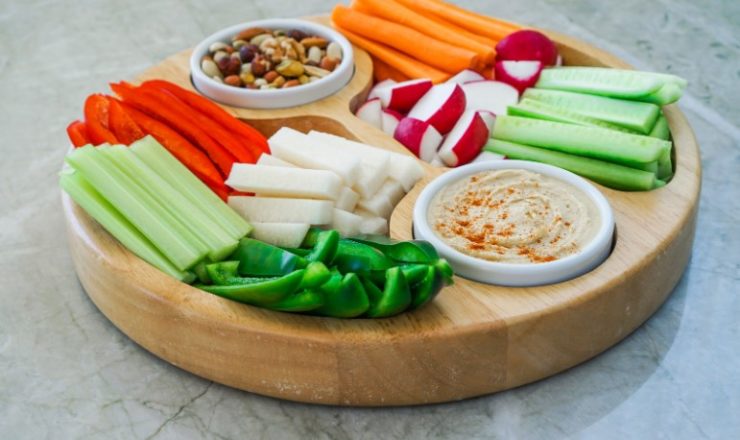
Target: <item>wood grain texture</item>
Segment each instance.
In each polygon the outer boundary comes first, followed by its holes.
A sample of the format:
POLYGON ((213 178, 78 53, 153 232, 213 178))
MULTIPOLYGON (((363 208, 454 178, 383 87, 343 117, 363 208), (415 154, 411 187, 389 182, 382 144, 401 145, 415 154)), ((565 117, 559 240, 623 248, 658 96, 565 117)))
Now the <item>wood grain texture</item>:
MULTIPOLYGON (((283 314, 236 303, 174 281, 127 251, 67 197, 63 196, 71 252, 80 281, 95 304, 116 326, 144 348, 172 364, 210 380, 252 392, 296 401, 342 405, 373 406, 410 405, 456 400, 503 390, 547 377, 593 357, 624 338, 657 310, 677 283, 690 257, 696 222, 701 173, 698 146, 686 119, 675 105, 665 109, 675 142, 676 175, 668 186, 651 192, 627 193, 598 186, 613 205, 618 236, 612 255, 594 271, 568 282, 532 288, 505 288, 480 284, 457 277, 455 286, 445 289, 434 302, 421 310, 381 320, 343 320, 283 314)), ((302 131, 323 130, 403 153, 404 148, 378 130, 351 115, 351 111, 364 99, 371 82, 371 62, 366 53, 356 48, 356 74, 346 88, 335 95, 318 102, 294 108, 268 111, 228 109, 268 135, 285 125, 302 131)), ((628 67, 615 57, 568 37, 552 33, 567 64, 628 67)), ((411 214, 415 198, 427 182, 444 171, 425 165, 429 175, 400 202, 391 219, 391 236, 401 239, 411 238, 411 214)), ((165 78, 189 89, 188 50, 166 60, 138 78, 165 78)))

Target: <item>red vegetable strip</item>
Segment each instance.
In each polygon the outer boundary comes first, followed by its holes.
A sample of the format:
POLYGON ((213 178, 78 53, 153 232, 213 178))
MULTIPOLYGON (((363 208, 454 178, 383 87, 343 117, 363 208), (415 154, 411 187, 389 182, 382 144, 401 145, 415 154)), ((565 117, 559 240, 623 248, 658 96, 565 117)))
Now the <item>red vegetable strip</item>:
POLYGON ((85 123, 78 120, 76 120, 69 124, 66 130, 69 138, 72 144, 77 148, 85 145, 90 144, 85 123))
POLYGON ((142 83, 142 87, 152 87, 164 89, 175 95, 193 108, 217 122, 228 130, 238 134, 248 140, 256 157, 259 157, 261 151, 269 153, 269 148, 266 137, 246 123, 241 121, 216 104, 204 97, 168 81, 155 79, 146 81, 142 83))
POLYGON ((116 100, 110 99, 109 115, 109 124, 111 129, 119 142, 126 145, 130 145, 145 136, 145 134, 132 118, 124 110, 116 100))
POLYGON ((117 145, 118 141, 114 134, 109 130, 109 103, 107 99, 104 95, 96 94, 92 94, 85 100, 84 109, 85 122, 89 139, 94 145, 98 145, 106 143, 117 145))
POLYGON ((111 89, 122 98, 123 102, 156 118, 170 126, 176 130, 189 140, 200 147, 212 159, 223 175, 228 175, 235 160, 233 156, 220 145, 211 139, 209 135, 200 127, 191 124, 176 111, 163 105, 158 101, 142 91, 118 84, 111 84, 111 89))

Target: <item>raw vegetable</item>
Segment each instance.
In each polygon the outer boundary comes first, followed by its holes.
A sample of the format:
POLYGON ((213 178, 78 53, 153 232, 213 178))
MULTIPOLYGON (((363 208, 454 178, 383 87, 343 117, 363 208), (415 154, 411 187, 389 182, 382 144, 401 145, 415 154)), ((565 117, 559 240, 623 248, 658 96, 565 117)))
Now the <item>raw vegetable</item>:
POLYGON ((655 174, 595 159, 529 146, 499 140, 491 138, 484 150, 503 155, 511 159, 527 160, 545 163, 562 168, 595 181, 605 186, 616 189, 634 191, 647 191, 664 185, 662 181, 657 180, 655 174))
POLYGON ((316 313, 340 318, 351 318, 360 316, 367 311, 370 305, 368 296, 358 276, 353 273, 349 273, 343 276, 337 274, 332 279, 319 289, 323 294, 325 298, 324 304, 316 310, 316 313))
POLYGON ((377 128, 382 129, 382 105, 379 98, 373 98, 362 104, 357 110, 355 114, 358 118, 377 128))
POLYGON ((432 81, 428 79, 417 79, 413 80, 390 84, 384 86, 378 87, 373 90, 373 95, 380 99, 380 103, 384 109, 389 109, 404 113, 412 109, 415 104, 433 87, 432 81))
POLYGON ((663 114, 660 114, 655 124, 649 134, 649 136, 668 141, 671 138, 669 126, 667 120, 663 114))
POLYGON ((77 120, 69 124, 66 130, 69 138, 74 147, 80 147, 89 144, 90 142, 87 132, 86 126, 84 122, 77 120))
POLYGON ((516 89, 510 85, 503 82, 490 80, 478 81, 468 82, 462 85, 462 88, 465 93, 466 101, 466 110, 483 111, 487 111, 497 115, 501 115, 506 114, 506 108, 510 105, 516 104, 519 98, 519 95, 516 89))
POLYGON ((522 93, 528 88, 532 87, 537 83, 540 74, 543 68, 543 63, 540 61, 512 61, 506 60, 496 62, 494 68, 496 80, 506 83, 517 89, 518 93, 522 93))
POLYGON ((280 278, 260 278, 256 277, 244 278, 239 278, 235 277, 230 279, 228 285, 196 285, 198 288, 217 295, 245 303, 260 306, 266 306, 280 301, 287 297, 296 291, 302 280, 305 270, 301 269, 290 273, 280 278))
MULTIPOLYGON (((497 61, 538 61, 547 66, 552 66, 557 64, 558 58, 558 52, 554 43, 546 35, 534 30, 527 29, 514 32, 508 35, 496 44, 497 57, 497 61)), ((502 80, 498 76, 497 70, 497 79, 502 80)))
POLYGON ((373 66, 373 74, 374 80, 378 83, 388 80, 392 80, 396 82, 400 82, 405 81, 409 79, 409 77, 400 71, 386 63, 377 58, 372 58, 373 66))
POLYGON ((405 277, 400 267, 395 267, 388 269, 385 273, 385 285, 380 295, 377 295, 377 291, 373 291, 369 292, 370 300, 370 306, 367 312, 369 318, 377 318, 391 316, 399 313, 408 308, 411 303, 411 293, 405 277))
POLYGON ((495 119, 493 113, 483 111, 467 110, 459 119, 455 126, 445 139, 438 150, 438 156, 445 165, 453 167, 466 164, 473 160, 480 152, 488 139, 495 119))
POLYGON ((253 229, 251 236, 256 239, 282 247, 298 247, 303 240, 310 226, 308 223, 279 223, 251 222, 253 229))
POLYGON ((335 200, 338 196, 341 186, 341 180, 335 173, 324 170, 319 170, 246 164, 237 163, 233 167, 226 184, 239 191, 256 193, 263 196, 290 197, 335 200))
POLYGON ((229 206, 249 221, 264 222, 293 223, 307 223, 313 225, 325 225, 331 223, 333 205, 332 201, 303 199, 262 197, 240 196, 230 196, 228 202, 229 206))
POLYGON ((466 109, 466 95, 461 86, 454 83, 437 84, 427 92, 414 106, 408 114, 408 117, 427 122, 433 126, 440 134, 445 135, 453 128, 458 119, 466 109))
POLYGON ((109 101, 104 95, 96 94, 92 94, 86 100, 84 106, 84 112, 86 129, 90 142, 96 145, 106 143, 113 144, 119 143, 114 134, 109 130, 109 101))
POLYGON ((582 114, 571 111, 564 107, 557 107, 543 102, 528 98, 523 98, 517 105, 509 106, 507 110, 507 114, 513 116, 519 116, 551 121, 567 123, 585 126, 609 128, 609 129, 633 133, 634 132, 625 128, 597 119, 586 116, 582 114))
POLYGON ((238 273, 243 276, 282 276, 299 269, 306 267, 307 263, 306 259, 275 246, 260 241, 252 238, 242 238, 233 254, 229 256, 229 260, 234 260, 238 262, 238 273))
POLYGON ((109 98, 109 125, 111 129, 118 141, 126 145, 129 145, 145 136, 145 134, 128 113, 123 108, 119 102, 109 98))
POLYGON ((434 158, 443 138, 441 134, 428 122, 410 117, 404 117, 398 124, 394 133, 394 138, 420 159, 426 162, 430 162, 434 158))
POLYGON ((462 85, 468 82, 478 81, 482 81, 486 79, 478 72, 471 70, 467 69, 460 72, 456 75, 450 78, 447 82, 456 83, 462 85))

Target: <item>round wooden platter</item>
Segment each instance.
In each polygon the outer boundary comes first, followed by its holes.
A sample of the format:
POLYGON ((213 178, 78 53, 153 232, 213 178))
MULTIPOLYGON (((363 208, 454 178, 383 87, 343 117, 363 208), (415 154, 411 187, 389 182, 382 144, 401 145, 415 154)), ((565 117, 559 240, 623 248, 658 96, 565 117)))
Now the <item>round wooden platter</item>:
MULTIPOLYGON (((617 233, 615 248, 607 260, 592 272, 567 282, 532 288, 507 288, 481 284, 457 277, 454 285, 443 290, 435 301, 420 310, 387 319, 340 320, 273 312, 223 299, 173 280, 130 253, 64 195, 63 200, 68 226, 69 244, 79 278, 92 301, 120 330, 153 354, 196 375, 243 390, 295 401, 340 405, 373 406, 411 405, 457 400, 507 389, 550 376, 591 358, 624 338, 653 314, 676 285, 690 257, 696 222, 701 173, 697 142, 685 118, 675 105, 664 108, 675 141, 676 177, 664 188, 648 192, 622 192, 599 187, 610 201, 615 214, 617 233)), ((299 107, 269 111, 228 109, 269 136, 281 126, 326 131, 399 152, 407 151, 385 134, 354 117, 351 112, 364 99, 371 84, 372 63, 367 53, 355 47, 356 69, 353 79, 342 91, 321 101, 299 107)), ((552 33, 567 64, 629 67, 619 59, 574 39, 552 33)), ((391 236, 398 239, 411 239, 411 215, 415 199, 427 182, 445 170, 425 166, 429 173, 396 208, 391 218, 391 236)), ((137 79, 164 78, 190 89, 187 51, 168 58, 137 79)))

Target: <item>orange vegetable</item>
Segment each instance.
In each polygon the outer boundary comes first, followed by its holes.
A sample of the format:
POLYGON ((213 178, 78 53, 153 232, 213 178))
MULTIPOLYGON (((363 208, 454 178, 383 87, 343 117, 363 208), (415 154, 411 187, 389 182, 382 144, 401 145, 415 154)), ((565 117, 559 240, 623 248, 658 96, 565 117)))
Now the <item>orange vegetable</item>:
POLYGON ((451 31, 467 37, 494 48, 498 41, 488 37, 474 33, 468 30, 446 20, 434 14, 424 11, 415 11, 428 19, 438 23, 446 27, 451 31))
POLYGON ((396 0, 410 8, 419 11, 425 11, 435 15, 460 26, 472 32, 486 36, 498 41, 502 39, 509 34, 519 29, 519 27, 510 23, 490 17, 484 17, 453 5, 443 2, 435 0, 396 0))
POLYGON ((392 46, 397 50, 443 71, 450 73, 455 73, 468 68, 478 69, 483 64, 479 56, 474 52, 445 43, 415 30, 395 23, 368 15, 338 4, 333 10, 332 17, 334 23, 340 27, 360 36, 392 46))
POLYGON ((411 79, 405 75, 401 72, 382 61, 377 58, 373 58, 373 74, 375 82, 380 82, 384 80, 389 79, 393 80, 397 82, 401 82, 411 79))
POLYGON ((486 45, 470 39, 455 32, 451 32, 449 28, 438 23, 412 10, 401 4, 391 0, 356 0, 353 6, 356 10, 356 6, 369 10, 372 15, 379 17, 418 31, 432 37, 455 46, 470 50, 478 54, 487 66, 493 62, 495 53, 492 45, 486 45))
POLYGON ((410 78, 429 78, 435 83, 440 83, 445 81, 451 76, 449 74, 412 58, 389 47, 375 42, 360 36, 338 26, 336 26, 341 33, 354 44, 362 48, 368 52, 374 57, 384 62, 398 71, 410 78))

